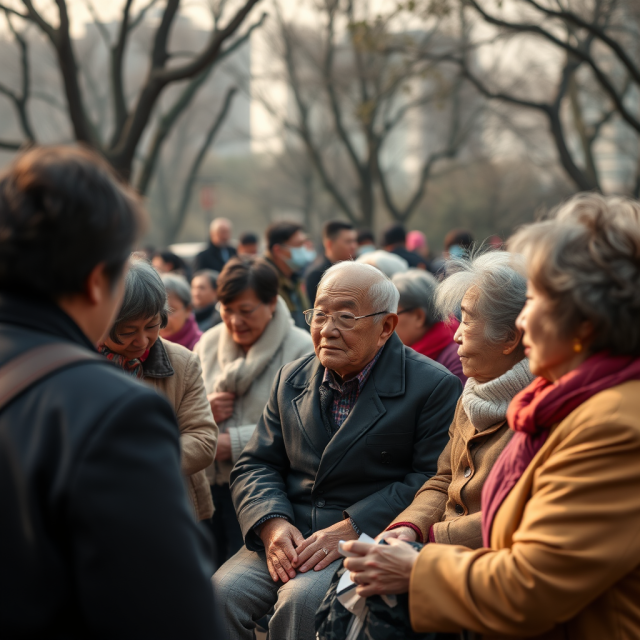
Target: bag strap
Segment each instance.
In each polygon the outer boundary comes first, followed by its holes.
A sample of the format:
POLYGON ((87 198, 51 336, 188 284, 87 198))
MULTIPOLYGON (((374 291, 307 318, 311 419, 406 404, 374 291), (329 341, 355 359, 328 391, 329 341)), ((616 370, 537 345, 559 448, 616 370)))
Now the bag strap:
POLYGON ((90 351, 86 348, 70 343, 54 343, 31 349, 16 357, 0 368, 0 411, 19 395, 41 379, 52 373, 68 366, 82 362, 94 361, 109 362, 98 354, 90 351))

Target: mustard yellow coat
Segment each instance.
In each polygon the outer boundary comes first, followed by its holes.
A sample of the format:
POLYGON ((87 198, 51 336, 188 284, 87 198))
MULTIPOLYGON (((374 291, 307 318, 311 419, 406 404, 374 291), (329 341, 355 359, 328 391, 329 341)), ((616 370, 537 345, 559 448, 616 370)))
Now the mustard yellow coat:
POLYGON ((481 633, 484 639, 532 637, 541 640, 635 640, 640 638, 640 381, 631 381, 595 395, 558 424, 497 513, 491 536, 491 549, 470 550, 461 546, 427 545, 420 554, 412 572, 409 595, 412 626, 419 631, 456 631, 467 629, 481 633))

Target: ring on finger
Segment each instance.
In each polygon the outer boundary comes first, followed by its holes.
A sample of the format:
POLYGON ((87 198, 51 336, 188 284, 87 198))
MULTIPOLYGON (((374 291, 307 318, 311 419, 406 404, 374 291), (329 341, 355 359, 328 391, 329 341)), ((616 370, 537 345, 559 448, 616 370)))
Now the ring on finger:
POLYGON ((329 551, 327 549, 323 548, 320 549, 324 552, 325 556, 325 557, 329 555, 329 551))

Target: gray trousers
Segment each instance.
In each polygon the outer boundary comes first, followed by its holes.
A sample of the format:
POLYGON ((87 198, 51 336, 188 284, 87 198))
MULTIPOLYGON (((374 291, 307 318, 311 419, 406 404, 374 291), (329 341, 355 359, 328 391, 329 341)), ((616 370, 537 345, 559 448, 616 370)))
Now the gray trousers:
POLYGON ((275 611, 269 623, 269 640, 315 640, 315 613, 326 593, 332 578, 341 563, 337 560, 319 573, 312 570, 304 574, 300 574, 285 584, 273 581, 268 571, 264 552, 253 552, 244 547, 228 561, 214 574, 213 580, 216 591, 216 600, 224 621, 230 640, 253 640, 256 621, 266 615, 275 605, 275 611))

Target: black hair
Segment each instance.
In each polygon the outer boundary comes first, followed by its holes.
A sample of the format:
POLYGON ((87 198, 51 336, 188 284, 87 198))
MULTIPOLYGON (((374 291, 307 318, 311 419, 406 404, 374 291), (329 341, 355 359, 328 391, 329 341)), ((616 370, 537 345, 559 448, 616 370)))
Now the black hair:
POLYGON ((258 237, 255 233, 251 232, 246 232, 241 234, 239 238, 239 244, 244 246, 258 243, 258 237))
POLYGON ((294 234, 303 229, 302 225, 290 222, 276 222, 268 227, 266 231, 266 240, 268 249, 271 250, 274 246, 286 243, 294 234))
POLYGON ((218 279, 218 299, 224 304, 229 304, 243 292, 249 289, 253 290, 260 301, 266 304, 272 301, 278 294, 278 276, 276 271, 265 259, 244 256, 231 258, 225 265, 218 279))
POLYGON ((400 223, 396 223, 386 229, 383 235, 381 243, 383 247, 393 245, 404 244, 406 240, 406 228, 400 223))
POLYGON ((347 230, 353 230, 354 226, 350 223, 337 220, 326 222, 323 228, 323 239, 335 240, 342 231, 347 230))
POLYGON ((375 244, 375 237, 372 231, 367 229, 363 229, 358 232, 357 239, 358 245, 363 244, 369 242, 375 244))
POLYGON ((460 246, 464 249, 470 249, 474 242, 473 234, 470 231, 462 229, 454 229, 447 233, 444 240, 444 246, 445 250, 449 250, 452 246, 456 245, 460 246))
POLYGON ((145 221, 143 209, 135 193, 119 181, 111 167, 96 153, 84 147, 54 146, 33 148, 20 155, 0 177, 0 290, 42 296, 54 300, 65 294, 79 293, 84 290, 88 276, 99 264, 104 263, 106 275, 114 285, 118 280, 145 221))

